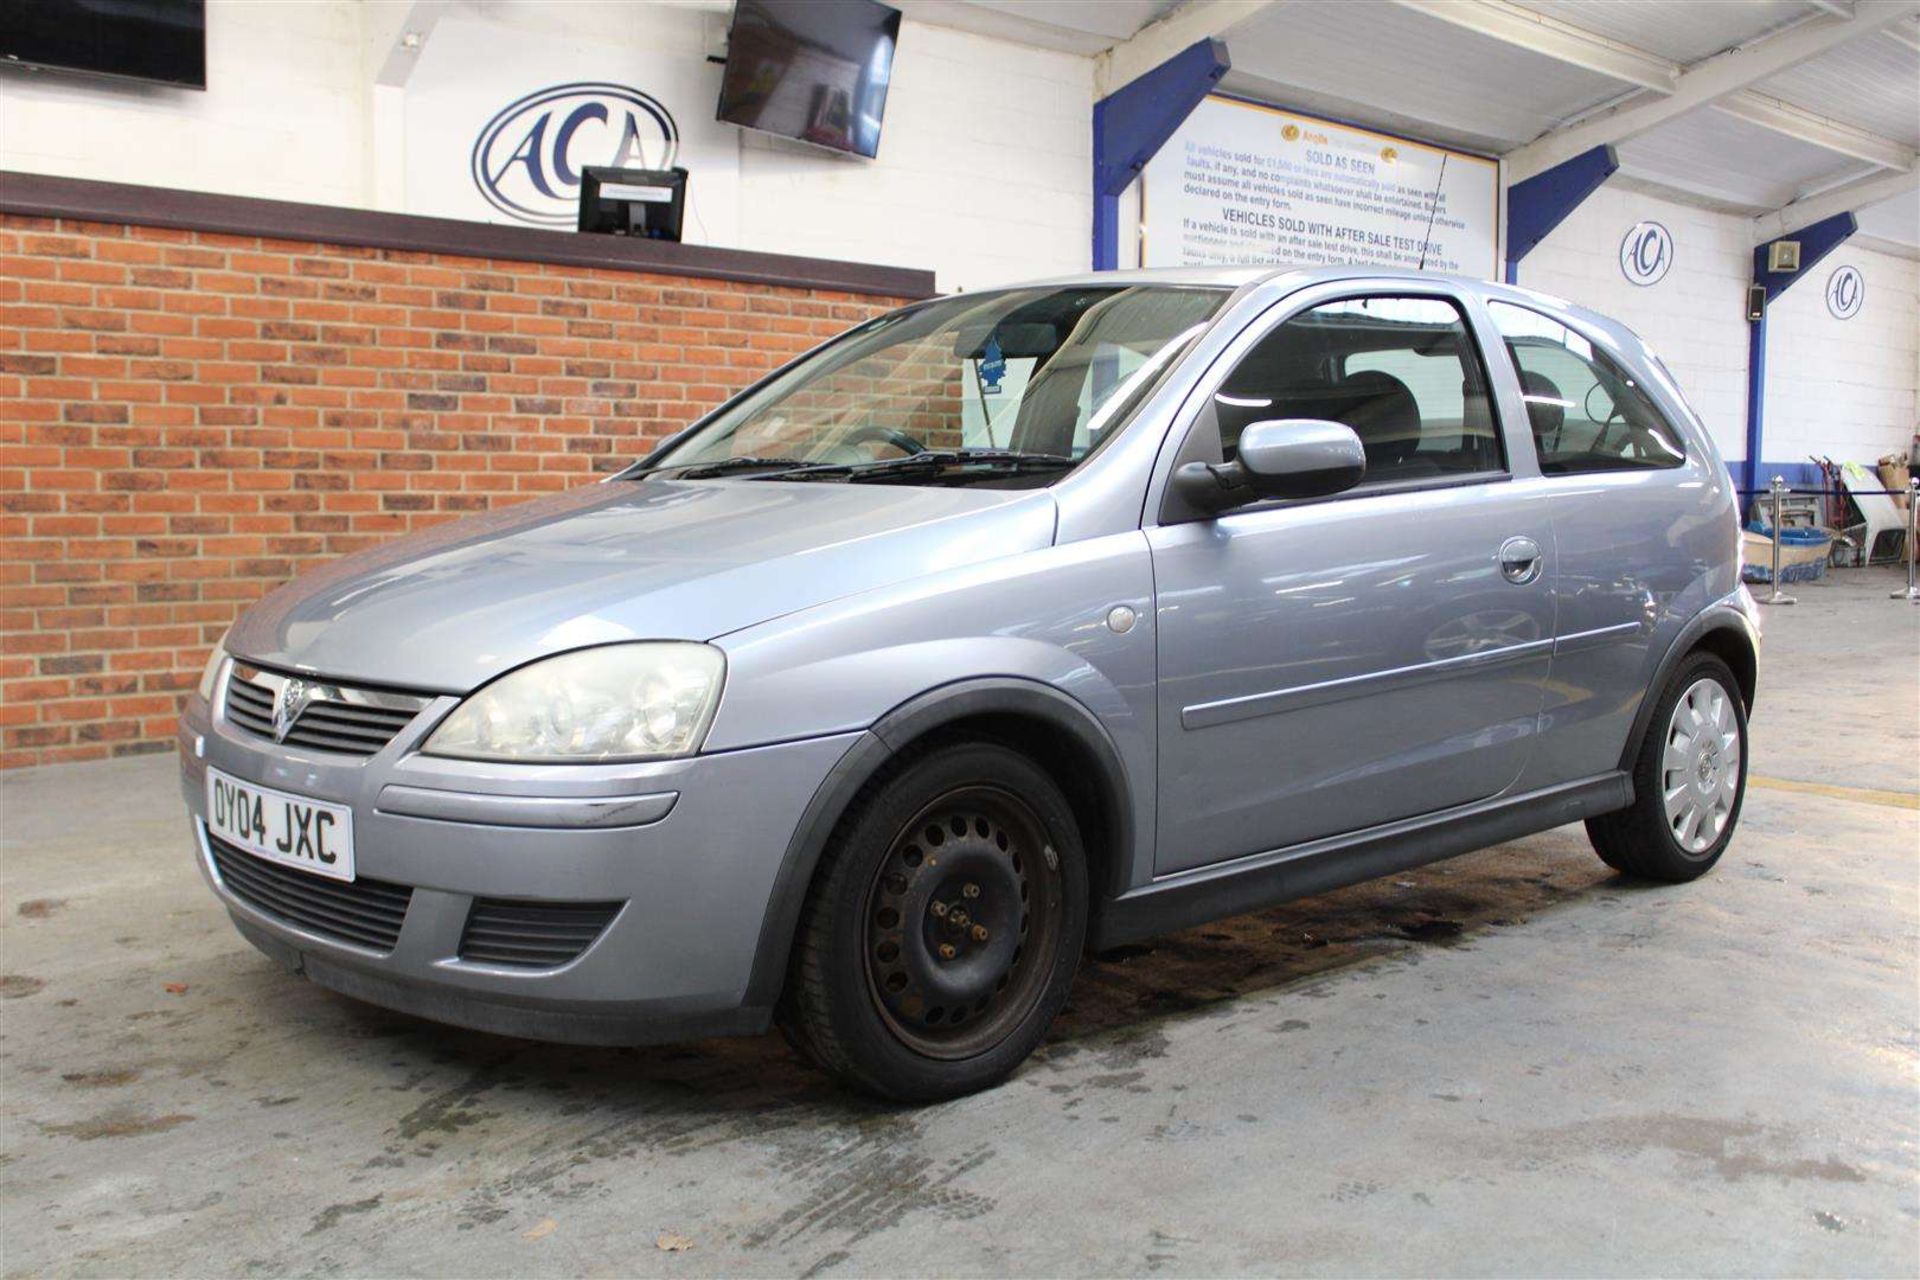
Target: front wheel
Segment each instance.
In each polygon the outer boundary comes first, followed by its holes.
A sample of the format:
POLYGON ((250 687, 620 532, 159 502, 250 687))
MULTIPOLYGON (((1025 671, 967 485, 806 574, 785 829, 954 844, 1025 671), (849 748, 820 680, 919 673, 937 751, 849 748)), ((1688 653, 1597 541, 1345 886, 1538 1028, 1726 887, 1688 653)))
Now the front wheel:
POLYGON ((779 1017, 790 1040, 829 1073, 868 1092, 897 1101, 930 1101, 971 1092, 1003 1080, 1036 1047, 1067 997, 1085 935, 1087 904, 1085 860, 1071 806, 1052 779, 1030 759, 998 743, 968 741, 935 749, 869 786, 823 856, 805 907, 779 1017))
POLYGON ((1738 684, 1726 664, 1712 654, 1698 653, 1682 662, 1661 693, 1631 772, 1636 796, 1630 808, 1587 820, 1588 837, 1603 860, 1619 871, 1649 879, 1676 883, 1695 879, 1716 864, 1733 836, 1743 800, 1747 771, 1747 719, 1738 684))

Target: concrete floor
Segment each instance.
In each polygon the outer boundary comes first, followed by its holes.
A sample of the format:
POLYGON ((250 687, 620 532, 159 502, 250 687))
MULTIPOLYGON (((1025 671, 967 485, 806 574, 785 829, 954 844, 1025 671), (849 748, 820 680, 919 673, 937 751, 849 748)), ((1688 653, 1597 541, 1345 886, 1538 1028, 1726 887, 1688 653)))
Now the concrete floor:
POLYGON ((1569 828, 1396 879, 1195 931, 1089 965, 1057 1034, 1011 1083, 984 1096, 914 1112, 850 1100, 792 1061, 777 1038, 622 1052, 550 1047, 453 1031, 356 1005, 286 975, 241 942, 192 870, 169 758, 6 774, 0 977, 0 1266, 8 1275, 305 1273, 481 1275, 612 1274, 1839 1274, 1920 1274, 1920 609, 1887 601, 1895 577, 1872 571, 1798 589, 1801 605, 1772 613, 1744 829, 1715 875, 1687 888, 1650 888, 1613 877, 1569 828))

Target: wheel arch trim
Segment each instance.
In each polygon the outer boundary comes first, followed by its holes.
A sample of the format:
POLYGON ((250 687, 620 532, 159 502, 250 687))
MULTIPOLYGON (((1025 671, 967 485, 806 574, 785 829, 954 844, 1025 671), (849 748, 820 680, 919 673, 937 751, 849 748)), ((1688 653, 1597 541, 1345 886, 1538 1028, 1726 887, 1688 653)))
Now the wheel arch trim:
MULTIPOLYGON (((1711 635, 1725 632, 1741 645, 1755 671, 1754 679, 1756 686, 1759 637, 1756 625, 1748 614, 1727 598, 1709 605, 1682 627, 1659 661, 1645 687, 1645 692, 1622 751, 1619 768, 1630 771, 1659 699, 1658 695, 1679 665, 1711 635)), ((1751 713, 1754 688, 1741 689, 1751 713)))
POLYGON ((1099 776, 1091 780, 1108 827, 1111 852, 1106 861, 1106 884, 1095 883, 1091 911, 1097 916, 1100 900, 1121 890, 1130 865, 1134 836, 1132 796, 1121 754, 1099 718, 1074 697, 1046 683, 1022 677, 999 676, 964 679, 928 690, 891 709, 859 736, 821 782, 795 826, 774 881, 764 913, 745 999, 750 1006, 770 1007, 778 1000, 808 887, 829 838, 855 797, 879 770, 917 740, 944 727, 988 716, 1013 716, 1039 720, 1069 736, 1097 762, 1099 776))

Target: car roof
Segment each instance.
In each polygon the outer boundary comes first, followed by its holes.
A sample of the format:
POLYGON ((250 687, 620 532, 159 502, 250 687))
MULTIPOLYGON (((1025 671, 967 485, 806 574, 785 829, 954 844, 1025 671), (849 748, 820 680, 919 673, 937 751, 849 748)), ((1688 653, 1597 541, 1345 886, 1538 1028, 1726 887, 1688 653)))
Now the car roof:
POLYGON ((1292 268, 1284 266, 1254 265, 1250 266, 1193 266, 1080 272, 1031 280, 1009 280, 989 287, 994 289, 1046 286, 1105 286, 1120 285, 1207 286, 1237 288, 1285 273, 1292 268))
POLYGON ((1581 321, 1590 327, 1641 345, 1641 340, 1619 321, 1551 294, 1477 278, 1363 263, 1311 266, 1283 263, 1229 266, 1200 266, 1080 272, 1034 280, 1007 281, 974 291, 987 292, 1015 288, 1149 285, 1223 288, 1237 291, 1285 280, 1288 291, 1320 283, 1357 278, 1450 284, 1490 300, 1504 300, 1546 309, 1581 321))
POLYGON ((1278 262, 1266 264, 1223 266, 1192 266, 1080 272, 1034 280, 1007 281, 989 287, 993 289, 1009 288, 1135 285, 1206 286, 1236 289, 1288 277, 1297 285, 1358 277, 1429 282, 1440 280, 1476 289, 1484 287, 1490 282, 1433 272, 1360 263, 1313 266, 1278 262))

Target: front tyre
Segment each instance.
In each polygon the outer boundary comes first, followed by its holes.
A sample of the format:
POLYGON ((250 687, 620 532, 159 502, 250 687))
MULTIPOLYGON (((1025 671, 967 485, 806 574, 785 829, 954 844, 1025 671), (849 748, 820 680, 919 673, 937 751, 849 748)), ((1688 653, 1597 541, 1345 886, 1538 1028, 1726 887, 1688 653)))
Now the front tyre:
POLYGON ((1065 1001, 1084 941, 1087 913, 1085 858, 1071 807, 1053 780, 1028 757, 996 743, 968 741, 922 754, 869 785, 825 852, 805 905, 779 1017, 789 1039, 826 1071, 857 1088, 896 1101, 925 1102, 972 1092, 1003 1080, 1036 1047, 1065 1001))
POLYGON ((1662 691, 1632 770, 1635 800, 1628 809, 1587 820, 1590 840, 1602 859, 1617 870, 1648 879, 1677 883, 1695 879, 1716 864, 1733 836, 1742 804, 1747 772, 1747 719, 1739 687, 1728 666, 1712 654, 1697 653, 1681 663, 1662 691))

